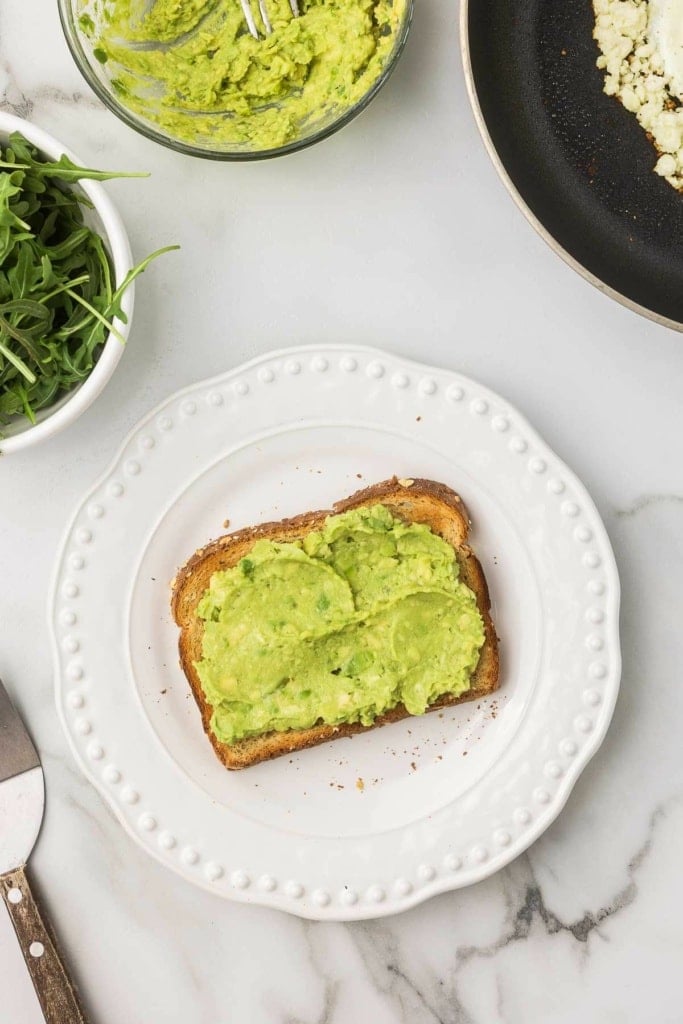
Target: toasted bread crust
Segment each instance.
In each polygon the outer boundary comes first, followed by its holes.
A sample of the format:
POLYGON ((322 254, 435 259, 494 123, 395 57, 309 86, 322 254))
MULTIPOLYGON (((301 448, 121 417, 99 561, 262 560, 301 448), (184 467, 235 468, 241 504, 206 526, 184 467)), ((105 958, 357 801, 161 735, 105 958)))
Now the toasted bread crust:
POLYGON ((499 684, 498 642, 491 617, 488 587, 480 564, 467 543, 469 520, 466 508, 460 497, 446 485, 425 479, 400 480, 395 477, 362 490, 336 503, 332 509, 305 513, 293 518, 246 528, 218 538, 197 551, 178 572, 172 583, 171 608, 180 631, 179 644, 180 662, 200 711, 204 729, 220 761, 229 769, 238 769, 335 739, 365 731, 409 717, 410 713, 400 704, 375 720, 372 725, 350 724, 332 726, 321 723, 307 729, 274 732, 247 738, 232 744, 222 743, 210 729, 212 708, 206 699, 194 665, 202 658, 203 623, 194 613, 214 573, 235 566, 251 549, 257 540, 264 538, 279 542, 291 542, 322 526, 327 516, 382 502, 397 518, 427 525, 454 548, 460 568, 460 579, 474 592, 484 624, 485 640, 469 691, 457 697, 445 693, 426 710, 431 711, 484 697, 497 689, 499 684))

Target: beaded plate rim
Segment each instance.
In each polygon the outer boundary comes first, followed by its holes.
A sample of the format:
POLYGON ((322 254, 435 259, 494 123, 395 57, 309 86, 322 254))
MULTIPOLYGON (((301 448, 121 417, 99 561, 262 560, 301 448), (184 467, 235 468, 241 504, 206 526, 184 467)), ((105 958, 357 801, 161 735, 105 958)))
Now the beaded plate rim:
POLYGON ((130 834, 154 857, 192 882, 228 898, 280 908, 307 918, 338 920, 372 918, 402 911, 432 896, 482 880, 526 850, 560 813, 577 779, 602 742, 610 722, 618 693, 621 664, 618 633, 619 579, 607 533, 587 490, 515 409, 489 389, 453 371, 434 368, 365 346, 297 346, 268 353, 218 376, 183 388, 164 400, 133 427, 106 470, 81 499, 65 533, 55 568, 48 606, 55 666, 55 691, 59 716, 76 760, 130 834), (546 759, 541 777, 534 780, 527 803, 511 810, 510 824, 469 845, 464 854, 447 853, 439 864, 417 863, 411 876, 381 877, 359 892, 344 884, 332 889, 306 885, 296 877, 279 881, 275 870, 254 877, 247 866, 227 866, 222 858, 202 856, 197 844, 178 841, 179 830, 148 809, 138 788, 131 786, 121 765, 108 762, 105 739, 92 725, 81 684, 86 675, 74 608, 79 596, 79 576, 87 567, 86 552, 106 508, 92 497, 106 488, 107 500, 116 503, 154 452, 157 436, 172 428, 169 409, 176 408, 182 421, 192 422, 201 404, 219 409, 225 400, 219 388, 228 388, 235 400, 246 400, 254 384, 267 388, 276 382, 276 368, 284 380, 307 372, 318 377, 333 368, 346 377, 360 372, 375 383, 385 378, 392 388, 403 391, 414 386, 421 399, 439 397, 452 404, 466 403, 473 418, 490 419, 491 434, 505 441, 512 456, 524 457, 530 476, 545 480, 549 500, 557 500, 563 518, 574 523, 573 536, 583 571, 590 576, 584 590, 586 629, 585 646, 591 651, 586 684, 579 697, 575 714, 554 755, 546 759))

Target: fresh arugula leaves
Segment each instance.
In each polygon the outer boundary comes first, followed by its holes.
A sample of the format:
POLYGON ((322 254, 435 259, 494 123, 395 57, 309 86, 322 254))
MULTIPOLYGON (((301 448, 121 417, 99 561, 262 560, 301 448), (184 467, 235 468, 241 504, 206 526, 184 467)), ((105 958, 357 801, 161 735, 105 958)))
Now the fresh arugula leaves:
POLYGON ((106 180, 118 177, 141 177, 146 175, 99 171, 78 167, 65 155, 57 161, 47 161, 20 133, 13 133, 5 147, 0 147, 0 428, 19 415, 35 423, 35 415, 89 376, 110 331, 123 340, 112 321, 127 322, 120 303, 128 286, 157 256, 180 247, 171 245, 153 252, 132 269, 118 287, 114 287, 111 263, 101 237, 84 223, 83 207, 91 205, 86 196, 70 186, 82 179, 106 180))

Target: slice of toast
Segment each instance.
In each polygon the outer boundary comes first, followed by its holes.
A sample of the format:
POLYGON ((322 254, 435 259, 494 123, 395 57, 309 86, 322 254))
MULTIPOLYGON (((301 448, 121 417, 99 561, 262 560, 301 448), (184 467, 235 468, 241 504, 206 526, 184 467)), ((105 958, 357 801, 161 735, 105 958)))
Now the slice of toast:
POLYGON ((382 503, 396 517, 408 522, 424 523, 453 547, 460 567, 460 579, 474 592, 484 624, 485 639, 469 690, 456 697, 447 692, 428 707, 429 711, 484 697, 497 689, 499 684, 498 642, 490 613, 489 593, 481 565, 467 544, 470 520, 461 498, 446 485, 423 479, 400 480, 395 477, 357 492, 334 505, 333 509, 305 513, 294 518, 247 528, 221 537, 198 550, 172 581, 172 611, 180 632, 179 642, 180 662, 200 710, 204 729, 218 757, 228 769, 239 769, 289 753, 410 717, 409 713, 401 703, 376 719, 373 725, 350 724, 332 725, 320 723, 309 728, 271 732, 246 738, 231 744, 222 743, 209 728, 213 708, 206 699, 194 665, 202 659, 203 622, 196 614, 197 605, 204 595, 215 572, 231 568, 247 555, 257 540, 265 538, 277 542, 292 542, 321 527, 328 516, 359 507, 382 503))

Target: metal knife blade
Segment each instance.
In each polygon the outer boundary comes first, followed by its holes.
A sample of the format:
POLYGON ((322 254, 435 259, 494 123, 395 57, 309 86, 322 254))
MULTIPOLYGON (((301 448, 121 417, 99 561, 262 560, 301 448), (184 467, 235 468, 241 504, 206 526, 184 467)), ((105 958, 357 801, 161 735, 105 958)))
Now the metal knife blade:
POLYGON ((33 744, 19 715, 14 708, 0 679, 0 783, 7 779, 36 767, 40 767, 40 760, 33 744))
POLYGON ((11 703, 0 680, 0 875, 25 864, 33 847, 41 826, 44 808, 44 779, 39 757, 20 717, 11 703))

